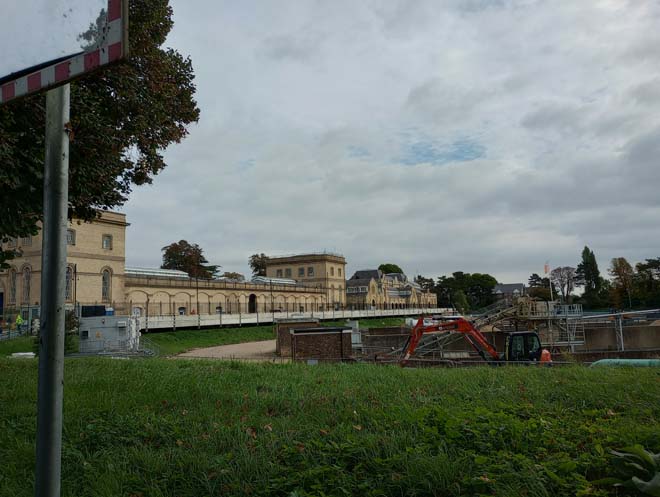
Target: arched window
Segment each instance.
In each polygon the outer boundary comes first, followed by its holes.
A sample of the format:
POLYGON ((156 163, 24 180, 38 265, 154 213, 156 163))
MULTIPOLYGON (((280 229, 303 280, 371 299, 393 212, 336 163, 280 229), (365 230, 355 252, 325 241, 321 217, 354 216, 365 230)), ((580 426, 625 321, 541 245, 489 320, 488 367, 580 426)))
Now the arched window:
POLYGON ((23 268, 23 275, 22 290, 23 288, 22 297, 22 302, 29 305, 30 297, 31 269, 28 267, 23 268))
POLYGON ((111 273, 109 269, 104 269, 102 272, 102 301, 109 302, 111 298, 111 273))
POLYGON ((73 285, 73 270, 71 266, 66 267, 66 274, 65 297, 65 301, 71 301, 73 297, 73 293, 72 289, 73 285))
POLYGON ((9 301, 12 305, 16 303, 17 286, 17 275, 16 270, 12 268, 9 273, 9 301))

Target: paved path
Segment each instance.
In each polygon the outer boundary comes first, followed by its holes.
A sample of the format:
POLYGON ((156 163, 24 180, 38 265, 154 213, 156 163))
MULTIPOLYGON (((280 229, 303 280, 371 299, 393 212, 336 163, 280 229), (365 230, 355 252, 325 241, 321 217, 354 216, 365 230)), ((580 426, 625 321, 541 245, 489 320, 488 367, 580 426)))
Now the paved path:
POLYGON ((275 355, 276 340, 268 340, 266 341, 250 342, 244 343, 202 348, 194 349, 176 356, 182 358, 202 358, 231 359, 255 361, 281 361, 281 358, 275 355))

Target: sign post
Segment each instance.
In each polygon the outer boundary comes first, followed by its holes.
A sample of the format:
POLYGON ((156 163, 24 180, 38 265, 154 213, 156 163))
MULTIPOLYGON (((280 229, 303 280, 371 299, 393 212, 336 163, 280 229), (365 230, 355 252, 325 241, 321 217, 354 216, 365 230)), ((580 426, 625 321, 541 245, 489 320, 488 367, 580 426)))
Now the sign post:
POLYGON ((66 240, 68 201, 69 136, 67 130, 69 118, 70 88, 67 84, 48 91, 46 97, 46 141, 44 183, 44 216, 43 223, 41 301, 39 359, 35 495, 39 497, 60 497, 62 430, 64 353, 65 317, 65 278, 67 250, 66 240))
POLYGON ((65 310, 68 208, 68 191, 70 88, 68 82, 128 57, 128 0, 23 0, 22 5, 16 8, 13 17, 0 17, 0 42, 7 47, 18 47, 0 58, 0 106, 35 93, 46 92, 46 121, 43 212, 42 272, 39 357, 35 491, 36 497, 59 497, 61 488, 61 450, 62 446, 65 310), (34 35, 43 32, 45 36, 34 35))

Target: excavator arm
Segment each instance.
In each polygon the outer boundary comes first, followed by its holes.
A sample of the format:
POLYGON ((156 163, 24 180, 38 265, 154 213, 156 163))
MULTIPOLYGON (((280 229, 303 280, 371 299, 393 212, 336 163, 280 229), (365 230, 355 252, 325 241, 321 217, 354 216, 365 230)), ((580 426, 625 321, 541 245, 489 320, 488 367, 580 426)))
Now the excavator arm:
POLYGON ((409 359, 414 353, 424 334, 443 332, 461 333, 483 359, 491 362, 500 361, 500 357, 492 344, 490 344, 483 334, 468 321, 464 318, 428 325, 424 325, 424 319, 422 316, 413 328, 400 364, 404 366, 409 359))

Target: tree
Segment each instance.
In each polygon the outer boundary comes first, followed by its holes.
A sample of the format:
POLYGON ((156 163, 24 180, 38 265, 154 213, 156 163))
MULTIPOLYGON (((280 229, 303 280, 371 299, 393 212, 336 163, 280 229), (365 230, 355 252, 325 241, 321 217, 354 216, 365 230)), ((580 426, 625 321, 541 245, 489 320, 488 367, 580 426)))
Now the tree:
POLYGON ((432 278, 427 278, 420 275, 417 275, 414 280, 423 290, 432 292, 434 289, 434 282, 432 278))
POLYGON ((534 273, 529 277, 528 282, 528 286, 531 287, 544 287, 543 283, 544 279, 536 273, 534 273))
POLYGON ((396 273, 403 274, 404 272, 398 265, 391 263, 384 263, 377 268, 385 274, 387 274, 396 273))
POLYGON ((224 272, 221 276, 224 278, 237 281, 242 283, 245 279, 244 275, 237 272, 224 272))
POLYGON ((601 285, 601 278, 600 273, 594 252, 593 253, 586 245, 582 251, 581 260, 576 269, 576 285, 584 286, 585 293, 599 292, 601 285))
POLYGON ((554 284, 551 293, 550 288, 550 279, 546 277, 542 277, 536 273, 533 273, 528 280, 529 289, 528 293, 530 297, 538 298, 549 302, 553 296, 557 293, 554 284))
POLYGON ((646 259, 643 263, 641 262, 636 264, 636 271, 637 277, 635 281, 637 290, 645 306, 654 307, 660 306, 660 257, 653 259, 646 259))
MULTIPOLYGON (((129 40, 131 53, 129 60, 71 83, 71 127, 69 191, 69 216, 85 220, 95 219, 98 209, 110 209, 125 203, 134 185, 148 184, 166 166, 162 153, 171 143, 180 142, 188 133, 187 126, 199 119, 199 110, 194 99, 193 71, 191 61, 170 48, 162 48, 173 25, 171 8, 167 0, 131 0, 129 40)), ((42 216, 45 113, 45 94, 38 94, 0 105, 0 226, 0 239, 36 234, 42 216)), ((15 255, 11 252, 0 250, 0 264, 15 255)))
POLYGON ((628 261, 624 257, 620 257, 611 259, 611 264, 609 269, 609 273, 613 278, 613 299, 620 308, 623 300, 622 295, 627 295, 629 307, 632 307, 632 293, 633 283, 635 275, 634 270, 628 261))
POLYGON ((259 254, 253 254, 249 259, 249 265, 251 269, 254 276, 266 276, 266 268, 268 257, 263 253, 259 254))
POLYGON ((203 250, 196 244, 190 244, 185 240, 181 240, 162 248, 163 254, 163 262, 160 268, 179 270, 186 272, 191 278, 212 279, 217 272, 220 266, 214 265, 209 265, 203 254, 203 250))
POLYGON ((452 274, 452 276, 443 276, 438 278, 434 290, 438 297, 438 301, 439 305, 448 306, 452 304, 457 292, 460 291, 467 300, 468 307, 475 308, 485 307, 494 301, 493 289, 497 283, 496 279, 490 275, 486 274, 476 273, 471 274, 458 271, 452 274))
POLYGON ((563 300, 566 302, 569 298, 575 287, 575 268, 567 266, 563 267, 559 267, 552 270, 550 274, 550 280, 559 290, 563 300))
POLYGON ((453 293, 452 298, 453 306, 462 314, 469 312, 470 308, 468 300, 466 294, 462 290, 458 290, 453 293))

